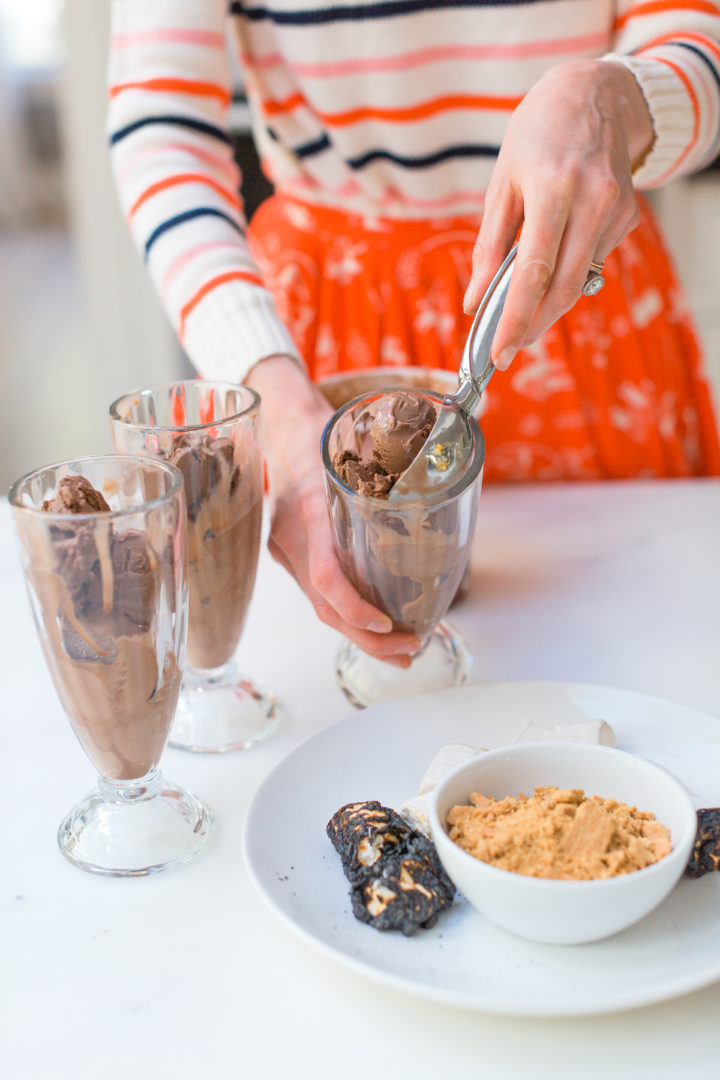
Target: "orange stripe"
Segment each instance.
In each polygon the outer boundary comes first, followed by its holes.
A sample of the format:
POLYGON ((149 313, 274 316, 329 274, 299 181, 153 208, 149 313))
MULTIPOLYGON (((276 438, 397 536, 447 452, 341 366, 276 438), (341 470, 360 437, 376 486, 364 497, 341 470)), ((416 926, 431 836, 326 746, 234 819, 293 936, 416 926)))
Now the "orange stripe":
POLYGON ((279 113, 290 111, 297 106, 306 103, 302 94, 298 92, 281 101, 267 100, 262 103, 262 109, 268 115, 275 115, 279 113))
MULTIPOLYGON (((513 111, 522 100, 522 96, 498 97, 475 95, 449 95, 412 106, 395 108, 361 107, 339 113, 324 113, 314 110, 317 117, 330 126, 343 126, 369 119, 377 119, 392 122, 403 122, 420 120, 444 111, 454 109, 479 109, 513 111)), ((299 105, 306 104, 305 99, 299 92, 281 101, 267 101, 263 103, 263 110, 268 116, 290 111, 299 105)))
POLYGON ((688 77, 680 67, 663 57, 655 57, 658 61, 663 63, 675 72, 684 84, 692 102, 694 118, 694 126, 692 138, 688 145, 670 169, 657 180, 658 185, 674 174, 697 143, 700 129, 700 109, 696 94, 688 77))
POLYGON ((173 186, 186 183, 202 183, 210 187, 235 209, 241 210, 239 196, 225 188, 212 178, 202 174, 189 173, 172 176, 157 182, 145 190, 138 198, 129 210, 127 217, 131 220, 136 211, 149 199, 156 194, 173 186))
POLYGON ((369 119, 377 119, 393 122, 415 121, 424 119, 446 110, 463 109, 477 109, 513 111, 522 100, 522 96, 510 97, 497 97, 474 95, 449 95, 409 107, 389 108, 361 107, 342 113, 328 114, 318 114, 322 120, 333 126, 341 126, 369 119))
POLYGON ((715 41, 705 35, 689 31, 683 31, 676 33, 671 33, 660 36, 642 45, 637 51, 637 56, 649 49, 664 44, 677 44, 682 45, 682 41, 691 40, 705 47, 720 60, 720 48, 715 41))
POLYGON ((202 82, 177 78, 155 78, 146 80, 134 81, 115 85, 110 88, 109 93, 111 99, 127 89, 141 89, 156 92, 168 91, 189 94, 204 97, 216 97, 225 105, 229 104, 231 99, 229 92, 223 86, 210 82, 202 82))
POLYGON ((198 408, 199 417, 202 424, 208 424, 215 419, 215 392, 213 388, 205 400, 200 402, 198 408))
POLYGON ((171 414, 173 425, 177 427, 185 425, 186 421, 185 398, 184 388, 182 385, 174 390, 172 399, 171 414))
POLYGON ((613 29, 617 30, 625 26, 627 22, 637 17, 656 14, 666 11, 674 11, 682 9, 705 13, 718 16, 718 5, 708 0, 647 0, 647 2, 640 3, 615 19, 613 29))
POLYGON ((186 321, 190 313, 205 296, 215 288, 231 281, 243 281, 263 287, 263 281, 258 275, 251 272, 241 271, 230 271, 215 277, 202 286, 194 296, 185 304, 180 313, 179 328, 179 334, 181 341, 185 331, 186 321))

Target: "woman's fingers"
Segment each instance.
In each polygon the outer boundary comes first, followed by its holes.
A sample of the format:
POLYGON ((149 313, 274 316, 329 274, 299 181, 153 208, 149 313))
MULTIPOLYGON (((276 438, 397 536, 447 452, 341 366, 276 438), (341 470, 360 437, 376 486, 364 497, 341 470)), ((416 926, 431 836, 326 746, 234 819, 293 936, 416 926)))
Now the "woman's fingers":
POLYGON ((316 613, 321 620, 354 642, 364 651, 380 660, 397 661, 397 660, 408 661, 399 666, 409 666, 410 658, 419 648, 419 641, 415 636, 394 631, 390 633, 376 634, 349 624, 339 617, 334 608, 325 599, 317 599, 314 603, 316 613))
MULTIPOLYGON (((533 343, 578 301, 581 296, 591 262, 603 264, 607 256, 639 221, 639 208, 633 193, 620 192, 616 185, 597 183, 593 194, 577 203, 566 224, 551 283, 537 307, 520 346, 533 343)), ((502 330, 500 325, 495 341, 502 330)))
MULTIPOLYGON (((521 347, 530 345, 539 339, 563 315, 570 310, 582 295, 591 261, 602 266, 609 250, 599 241, 594 252, 588 257, 586 244, 582 243, 582 255, 571 263, 569 259, 567 267, 563 267, 562 274, 557 271, 557 280, 548 291, 536 310, 521 347)), ((567 247, 571 246, 570 238, 572 230, 568 230, 567 247)))
POLYGON ((346 578, 336 558, 324 503, 324 493, 305 489, 299 495, 296 503, 284 505, 283 513, 287 515, 287 522, 279 522, 276 513, 268 546, 272 556, 293 575, 312 603, 316 613, 321 620, 347 637, 371 655, 403 667, 409 666, 411 654, 417 651, 420 643, 415 636, 394 631, 389 617, 362 598, 346 578), (317 513, 320 500, 322 513, 317 513))
POLYGON ((409 655, 417 651, 419 641, 414 635, 393 631, 391 620, 383 613, 365 601, 347 580, 340 566, 335 559, 335 568, 332 574, 324 570, 322 577, 322 591, 313 586, 306 590, 319 617, 325 622, 349 637, 364 649, 381 658, 403 653, 409 655))
POLYGON ((525 225, 521 234, 511 280, 503 312, 492 346, 492 361, 499 370, 505 370, 526 339, 535 314, 553 284, 559 252, 562 244, 571 204, 570 192, 539 191, 531 187, 525 197, 525 225))
POLYGON ((311 538, 308 566, 308 592, 311 598, 319 598, 315 601, 316 611, 321 603, 325 607, 330 607, 341 621, 345 624, 377 634, 388 634, 392 629, 392 619, 363 599, 347 579, 337 561, 334 551, 323 537, 316 535, 311 538))
POLYGON ((270 547, 276 558, 282 552, 282 561, 314 603, 317 597, 326 600, 344 623, 379 634, 389 633, 392 629, 392 621, 382 612, 361 597, 346 578, 338 563, 329 524, 322 478, 318 474, 276 503, 272 525, 270 547))
POLYGON ((591 262, 602 263, 610 252, 639 221, 639 209, 632 189, 623 188, 611 177, 601 176, 584 184, 581 195, 575 186, 562 193, 529 182, 525 194, 525 218, 504 310, 492 345, 492 361, 499 370, 506 370, 521 347, 536 340, 578 301, 581 296, 591 262))
POLYGON ((474 314, 484 294, 512 246, 522 222, 522 201, 514 197, 510 185, 506 183, 500 162, 497 167, 485 198, 485 211, 472 255, 472 275, 463 302, 464 311, 468 314, 474 314))

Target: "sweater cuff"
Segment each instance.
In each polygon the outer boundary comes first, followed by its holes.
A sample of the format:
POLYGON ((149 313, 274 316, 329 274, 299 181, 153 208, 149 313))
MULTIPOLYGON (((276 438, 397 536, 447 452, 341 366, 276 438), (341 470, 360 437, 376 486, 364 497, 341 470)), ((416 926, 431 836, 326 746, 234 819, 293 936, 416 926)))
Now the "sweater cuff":
POLYGON ((655 141, 646 158, 633 174, 633 181, 636 188, 650 188, 661 183, 672 170, 692 140, 694 123, 692 106, 683 83, 667 65, 652 59, 634 55, 607 54, 601 59, 623 64, 634 76, 640 87, 649 109, 655 133, 655 141))
POLYGON ((295 360, 304 371, 305 365, 291 335, 280 319, 272 295, 263 288, 254 288, 249 297, 246 287, 240 297, 235 286, 223 285, 209 293, 188 317, 182 343, 191 361, 204 378, 242 383, 252 367, 261 360, 273 355, 285 355, 295 360))

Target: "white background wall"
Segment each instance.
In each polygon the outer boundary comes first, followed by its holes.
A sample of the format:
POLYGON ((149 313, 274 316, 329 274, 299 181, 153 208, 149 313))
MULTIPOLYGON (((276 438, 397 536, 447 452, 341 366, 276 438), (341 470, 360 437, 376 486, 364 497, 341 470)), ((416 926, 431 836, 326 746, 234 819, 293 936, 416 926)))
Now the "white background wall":
MULTIPOLYGON (((14 82, 25 81, 32 93, 54 95, 59 112, 64 161, 65 222, 27 222, 27 215, 17 215, 22 227, 7 224, 0 234, 0 373, 9 394, 4 403, 0 433, 0 492, 16 475, 49 461, 111 448, 106 408, 116 396, 145 383, 167 380, 189 370, 122 218, 110 172, 106 133, 106 77, 109 5, 105 0, 66 0, 63 20, 66 55, 57 79, 33 70, 13 73, 14 82)), ((15 174, 21 185, 34 175, 16 164, 15 174)))
POLYGON ((106 128, 106 82, 109 3, 92 0, 67 0, 65 18, 68 61, 64 66, 60 97, 62 130, 65 149, 67 194, 79 271, 87 299, 91 333, 96 344, 98 374, 95 382, 112 398, 129 386, 171 377, 178 364, 178 347, 120 213, 110 169, 106 128))

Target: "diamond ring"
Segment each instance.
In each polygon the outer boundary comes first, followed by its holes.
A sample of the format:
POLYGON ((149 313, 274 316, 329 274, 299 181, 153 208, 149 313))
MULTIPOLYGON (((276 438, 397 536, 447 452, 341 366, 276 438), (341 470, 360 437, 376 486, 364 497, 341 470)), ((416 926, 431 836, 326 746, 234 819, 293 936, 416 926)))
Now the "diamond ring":
POLYGON ((585 296, 594 296, 605 286, 605 280, 602 272, 604 267, 604 263, 591 262, 582 291, 585 296))

